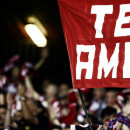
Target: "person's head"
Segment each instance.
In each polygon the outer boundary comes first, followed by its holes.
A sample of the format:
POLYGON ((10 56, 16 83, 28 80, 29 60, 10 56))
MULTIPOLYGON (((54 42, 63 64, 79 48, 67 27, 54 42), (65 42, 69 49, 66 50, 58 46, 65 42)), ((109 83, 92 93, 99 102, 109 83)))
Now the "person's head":
POLYGON ((61 84, 59 88, 59 94, 62 95, 67 95, 69 90, 69 86, 66 84, 61 84))
POLYGON ((61 84, 59 88, 58 96, 60 101, 60 104, 63 106, 67 104, 68 104, 68 96, 69 86, 66 84, 61 84))
POLYGON ((93 91, 94 100, 98 101, 102 100, 102 99, 105 94, 105 89, 103 88, 94 88, 93 91))
POLYGON ((116 103, 116 91, 112 90, 110 90, 106 92, 106 94, 105 98, 107 106, 114 107, 114 106, 116 103))
POLYGON ((42 81, 41 89, 42 93, 45 93, 46 88, 50 83, 51 82, 47 79, 46 79, 42 81))
POLYGON ((39 101, 35 101, 34 99, 30 98, 28 99, 27 100, 27 104, 29 108, 32 113, 32 114, 36 116, 36 115, 41 114, 47 115, 47 111, 45 114, 44 111, 45 113, 45 109, 39 101))
POLYGON ((59 95, 59 98, 58 98, 60 102, 60 104, 62 107, 67 105, 68 103, 68 96, 66 95, 59 95))
POLYGON ((56 96, 57 92, 57 90, 58 90, 56 85, 54 84, 49 84, 45 87, 44 92, 45 90, 45 95, 51 97, 52 97, 56 96))
POLYGON ((106 107, 102 112, 101 114, 102 122, 104 125, 111 119, 115 118, 116 116, 117 110, 114 108, 110 107, 106 107))
POLYGON ((0 105, 0 126, 4 125, 5 118, 6 112, 6 106, 4 105, 0 105))
POLYGON ((16 111, 14 115, 14 120, 16 121, 20 121, 23 117, 22 111, 20 110, 18 111, 16 111))
POLYGON ((11 72, 11 76, 13 79, 17 79, 19 75, 20 71, 20 68, 18 66, 14 66, 11 72))
POLYGON ((29 97, 26 101, 29 109, 30 110, 32 114, 36 116, 38 114, 37 105, 34 99, 30 98, 29 97))

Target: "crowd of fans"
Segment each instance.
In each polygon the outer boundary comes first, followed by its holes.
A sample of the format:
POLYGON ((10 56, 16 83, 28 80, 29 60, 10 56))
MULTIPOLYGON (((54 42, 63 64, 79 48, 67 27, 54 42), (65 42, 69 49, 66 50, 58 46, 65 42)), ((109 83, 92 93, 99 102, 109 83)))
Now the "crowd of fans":
MULTIPOLYGON (((64 83, 58 85, 53 83, 49 80, 43 80, 42 86, 36 86, 41 88, 42 92, 38 93, 33 85, 32 80, 32 76, 39 76, 37 71, 44 62, 48 56, 47 52, 44 48, 42 54, 40 61, 34 65, 30 63, 26 62, 19 68, 18 65, 20 58, 19 54, 10 59, 0 71, 0 130, 6 129, 7 130, 69 130, 71 125, 83 125, 88 124, 87 119, 86 121, 85 115, 79 95, 77 90, 72 89, 68 84, 64 83)), ((104 129, 109 128, 113 129, 118 128, 116 129, 126 130, 130 128, 130 120, 129 116, 130 112, 130 89, 125 89, 95 88, 93 89, 81 89, 83 96, 84 102, 89 115, 90 120, 92 124, 98 124, 104 127, 104 129)), ((86 128, 78 128, 82 130, 86 128)))

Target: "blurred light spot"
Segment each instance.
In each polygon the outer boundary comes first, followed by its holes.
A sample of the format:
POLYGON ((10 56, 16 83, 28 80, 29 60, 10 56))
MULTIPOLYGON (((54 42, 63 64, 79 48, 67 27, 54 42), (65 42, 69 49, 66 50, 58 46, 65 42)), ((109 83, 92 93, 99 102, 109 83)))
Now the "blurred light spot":
POLYGON ((36 25, 44 35, 44 36, 48 36, 48 33, 46 29, 36 16, 29 16, 28 18, 27 16, 27 21, 29 24, 33 24, 32 23, 36 25))
POLYGON ((25 29, 28 34, 34 43, 39 47, 45 47, 47 44, 47 39, 45 37, 39 29, 35 24, 27 24, 26 26, 25 24, 25 29))

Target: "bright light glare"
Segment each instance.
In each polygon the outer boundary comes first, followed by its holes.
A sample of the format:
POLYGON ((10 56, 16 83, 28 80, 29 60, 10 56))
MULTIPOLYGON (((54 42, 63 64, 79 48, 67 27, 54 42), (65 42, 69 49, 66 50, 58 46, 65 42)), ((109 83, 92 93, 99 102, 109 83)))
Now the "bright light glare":
POLYGON ((36 25, 40 30, 43 34, 45 36, 49 35, 48 34, 48 33, 46 29, 36 16, 29 16, 27 19, 28 24, 32 24, 32 23, 36 25))
POLYGON ((37 26, 33 24, 27 24, 26 26, 25 24, 25 29, 28 34, 35 44, 39 47, 45 47, 47 44, 47 40, 43 34, 41 32, 37 26))

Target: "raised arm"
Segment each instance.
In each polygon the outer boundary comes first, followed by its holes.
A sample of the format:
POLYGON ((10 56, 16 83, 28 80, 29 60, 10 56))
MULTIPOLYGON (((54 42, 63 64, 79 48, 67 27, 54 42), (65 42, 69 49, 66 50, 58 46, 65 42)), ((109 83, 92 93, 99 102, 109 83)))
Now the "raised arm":
POLYGON ((36 100, 38 100, 40 96, 38 92, 36 92, 36 91, 33 86, 33 85, 29 76, 26 76, 25 79, 25 84, 28 92, 32 94, 32 97, 36 100))
POLYGON ((19 84, 18 89, 18 93, 20 101, 21 101, 23 114, 24 118, 25 119, 33 123, 34 124, 38 124, 38 120, 37 117, 32 114, 28 107, 26 102, 25 91, 25 86, 24 86, 21 84, 19 84))
MULTIPOLYGON (((128 117, 130 114, 130 99, 129 99, 126 104, 123 111, 122 115, 126 117, 128 117)), ((117 128, 117 130, 122 130, 123 124, 122 123, 118 123, 117 128)), ((130 125, 128 123, 129 126, 128 127, 130 128, 130 125)))
POLYGON ((49 112, 50 120, 54 125, 61 126, 61 125, 57 117, 57 113, 54 107, 50 106, 49 107, 49 112))
POLYGON ((0 97, 0 105, 4 105, 4 96, 1 92, 0 97))
POLYGON ((34 68, 37 70, 42 66, 44 62, 47 58, 49 54, 49 51, 47 47, 44 47, 41 51, 41 59, 35 64, 34 68))
POLYGON ((6 97, 7 103, 7 109, 6 113, 4 126, 5 128, 11 125, 11 113, 13 102, 12 94, 10 93, 8 93, 6 97))

